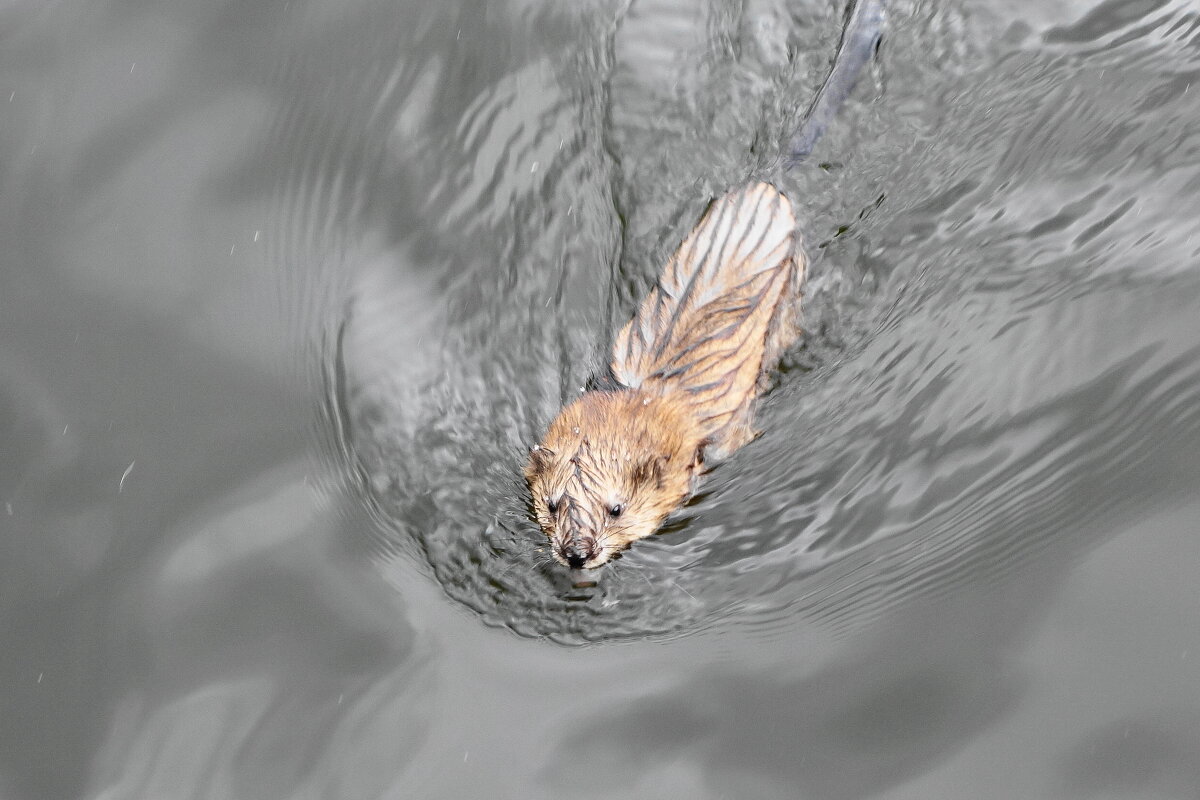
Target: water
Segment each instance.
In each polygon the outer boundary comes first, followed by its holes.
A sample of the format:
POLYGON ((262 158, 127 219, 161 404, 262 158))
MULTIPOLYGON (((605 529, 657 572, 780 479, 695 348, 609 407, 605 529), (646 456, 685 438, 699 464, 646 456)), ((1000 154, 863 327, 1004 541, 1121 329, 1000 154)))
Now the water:
POLYGON ((1200 473, 1200 243, 1193 209, 1200 184, 1200 10, 1185 2, 894 4, 880 55, 809 164, 787 179, 814 262, 805 298, 806 332, 759 411, 762 436, 712 473, 679 520, 604 570, 595 589, 573 590, 547 559, 519 479, 524 450, 602 359, 605 345, 711 196, 768 166, 819 83, 837 37, 841 6, 786 2, 424 3, 271 0, 205 4, 168 2, 11 3, 0 11, 0 242, 0 798, 538 797, 1196 797, 1200 780, 1200 595, 1195 590, 1200 473))

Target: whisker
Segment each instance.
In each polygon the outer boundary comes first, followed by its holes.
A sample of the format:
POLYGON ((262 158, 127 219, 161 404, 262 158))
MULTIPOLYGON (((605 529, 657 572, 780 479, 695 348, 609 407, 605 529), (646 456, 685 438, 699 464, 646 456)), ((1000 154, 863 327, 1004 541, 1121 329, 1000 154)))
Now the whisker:
POLYGON ((669 582, 689 597, 694 601, 699 602, 696 597, 685 589, 677 582, 673 579, 668 578, 669 582))

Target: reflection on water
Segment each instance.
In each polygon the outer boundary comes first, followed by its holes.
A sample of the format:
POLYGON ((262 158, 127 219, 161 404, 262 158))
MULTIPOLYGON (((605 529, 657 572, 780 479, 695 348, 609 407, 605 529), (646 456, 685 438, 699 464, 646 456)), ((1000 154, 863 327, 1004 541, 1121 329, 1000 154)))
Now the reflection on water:
POLYGON ((12 798, 502 796, 760 797, 1185 795, 1195 783, 1197 668, 1194 517, 1200 447, 1200 240, 1191 209, 1200 177, 1200 14, 1184 2, 952 7, 894 3, 880 56, 808 166, 787 178, 814 264, 805 299, 805 334, 760 409, 763 435, 713 472, 676 522, 601 571, 597 588, 574 591, 545 551, 519 474, 526 447, 601 362, 608 341, 712 195, 768 167, 825 71, 842 15, 837 4, 657 0, 488 6, 385 2, 113 3, 16 4, 5 10, 0 136, 4 250, 0 340, 0 795, 12 798))

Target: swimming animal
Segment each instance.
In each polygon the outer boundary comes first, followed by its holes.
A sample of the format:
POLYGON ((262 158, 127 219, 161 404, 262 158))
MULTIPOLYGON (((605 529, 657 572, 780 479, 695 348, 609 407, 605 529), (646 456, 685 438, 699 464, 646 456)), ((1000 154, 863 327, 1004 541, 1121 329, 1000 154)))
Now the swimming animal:
MULTIPOLYGON (((753 181, 714 200, 666 265, 631 320, 616 335, 605 372, 593 388, 563 408, 530 454, 524 471, 538 523, 548 537, 553 558, 574 571, 599 567, 635 541, 650 535, 693 493, 699 475, 758 435, 753 423, 755 403, 784 350, 798 338, 800 291, 807 262, 790 200, 768 181, 753 181)), ((781 164, 786 171, 801 162, 811 151, 875 50, 883 23, 883 0, 857 0, 850 10, 833 67, 809 109, 781 164)))

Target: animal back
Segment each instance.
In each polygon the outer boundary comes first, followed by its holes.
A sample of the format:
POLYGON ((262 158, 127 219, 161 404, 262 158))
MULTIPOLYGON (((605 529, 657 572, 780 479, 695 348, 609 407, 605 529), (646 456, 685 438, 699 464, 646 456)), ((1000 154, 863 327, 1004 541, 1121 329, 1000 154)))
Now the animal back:
POLYGON ((755 183, 715 200, 698 224, 673 255, 631 321, 616 335, 610 366, 614 377, 625 386, 661 392, 680 392, 713 447, 727 453, 752 438, 751 415, 761 376, 796 335, 794 319, 804 261, 798 249, 795 219, 789 200, 770 184, 755 183))

